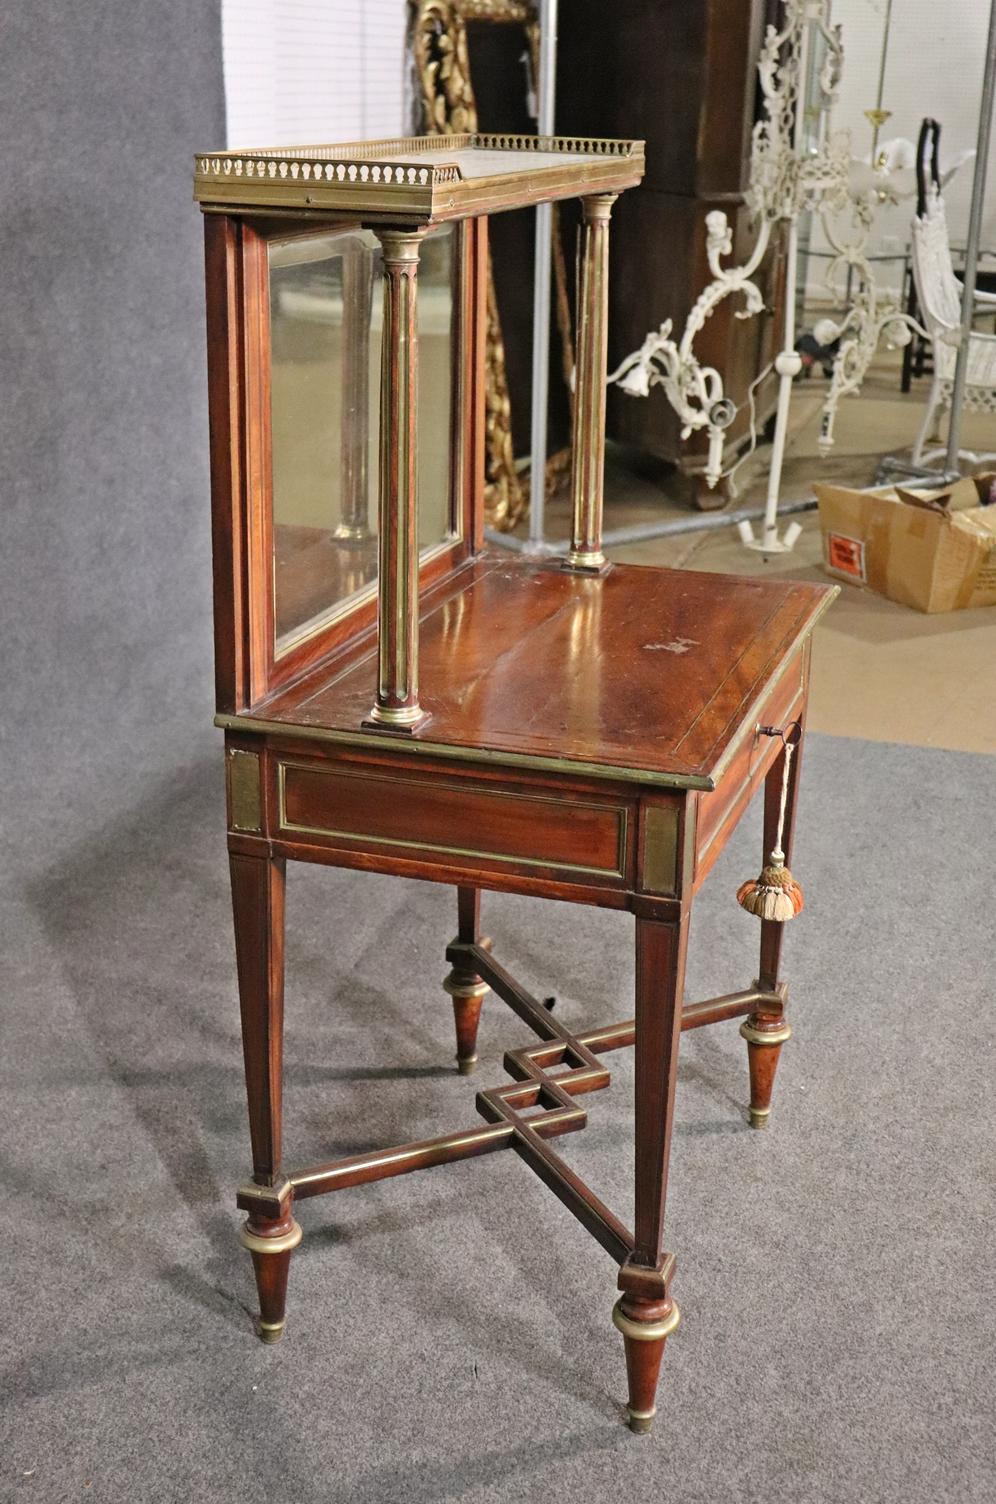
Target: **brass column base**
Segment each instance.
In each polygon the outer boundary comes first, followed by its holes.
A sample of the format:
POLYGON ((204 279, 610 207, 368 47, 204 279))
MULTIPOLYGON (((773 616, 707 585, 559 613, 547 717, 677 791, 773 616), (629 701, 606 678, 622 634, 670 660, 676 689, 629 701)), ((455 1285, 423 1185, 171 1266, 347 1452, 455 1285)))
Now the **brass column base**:
POLYGON ((409 710, 397 711, 390 708, 383 708, 375 704, 367 715, 361 722, 361 729, 406 736, 423 728, 431 718, 431 713, 416 705, 409 710))
POLYGON ((600 550, 596 552, 576 552, 572 551, 564 558, 562 566, 565 571, 599 576, 609 572, 611 564, 600 550))

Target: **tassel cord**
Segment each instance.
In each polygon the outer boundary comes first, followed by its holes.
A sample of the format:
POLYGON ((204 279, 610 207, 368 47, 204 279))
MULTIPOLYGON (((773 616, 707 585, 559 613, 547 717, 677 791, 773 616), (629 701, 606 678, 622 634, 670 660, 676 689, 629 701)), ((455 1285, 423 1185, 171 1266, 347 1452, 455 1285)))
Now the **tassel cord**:
POLYGON ((783 763, 779 809, 774 845, 767 856, 767 861, 758 878, 743 884, 737 894, 738 903, 747 911, 764 920, 782 923, 797 915, 804 907, 804 896, 801 888, 785 865, 785 856, 783 848, 784 830, 791 773, 791 761, 796 745, 782 731, 771 728, 760 728, 763 734, 780 737, 783 744, 783 763))
POLYGON ((772 865, 783 866, 785 861, 782 845, 790 776, 791 759, 794 751, 794 744, 784 738, 784 763, 779 812, 775 845, 770 855, 772 865))

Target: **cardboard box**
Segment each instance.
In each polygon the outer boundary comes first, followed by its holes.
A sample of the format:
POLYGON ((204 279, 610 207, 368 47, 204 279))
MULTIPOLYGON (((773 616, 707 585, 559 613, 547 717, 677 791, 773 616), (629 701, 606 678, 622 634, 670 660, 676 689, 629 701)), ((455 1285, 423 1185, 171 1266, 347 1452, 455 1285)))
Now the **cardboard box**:
POLYGON ((927 613, 996 604, 996 505, 979 505, 996 493, 995 476, 976 476, 963 479, 947 489, 930 491, 899 488, 871 493, 822 484, 815 485, 822 533, 825 567, 830 574, 927 613))

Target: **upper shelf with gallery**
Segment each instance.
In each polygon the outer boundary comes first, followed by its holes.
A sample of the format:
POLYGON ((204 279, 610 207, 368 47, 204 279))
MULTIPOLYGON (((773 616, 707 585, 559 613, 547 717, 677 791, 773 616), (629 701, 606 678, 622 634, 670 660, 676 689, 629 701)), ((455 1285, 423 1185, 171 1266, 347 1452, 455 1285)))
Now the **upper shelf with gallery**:
POLYGON ((199 153, 195 159, 194 198, 206 209, 250 209, 261 213, 356 212, 366 221, 381 219, 423 224, 485 215, 524 205, 593 193, 618 193, 640 182, 645 167, 642 141, 510 135, 465 134, 375 140, 355 143, 199 153))

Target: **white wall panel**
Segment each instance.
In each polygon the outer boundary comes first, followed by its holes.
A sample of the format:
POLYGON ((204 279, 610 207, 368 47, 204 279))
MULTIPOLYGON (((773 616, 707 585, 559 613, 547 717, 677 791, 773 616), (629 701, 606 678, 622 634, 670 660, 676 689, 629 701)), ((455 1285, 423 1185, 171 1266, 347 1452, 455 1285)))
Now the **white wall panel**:
POLYGON ((399 134, 403 132, 405 0, 223 0, 222 12, 228 146, 239 147, 320 143, 399 134))

